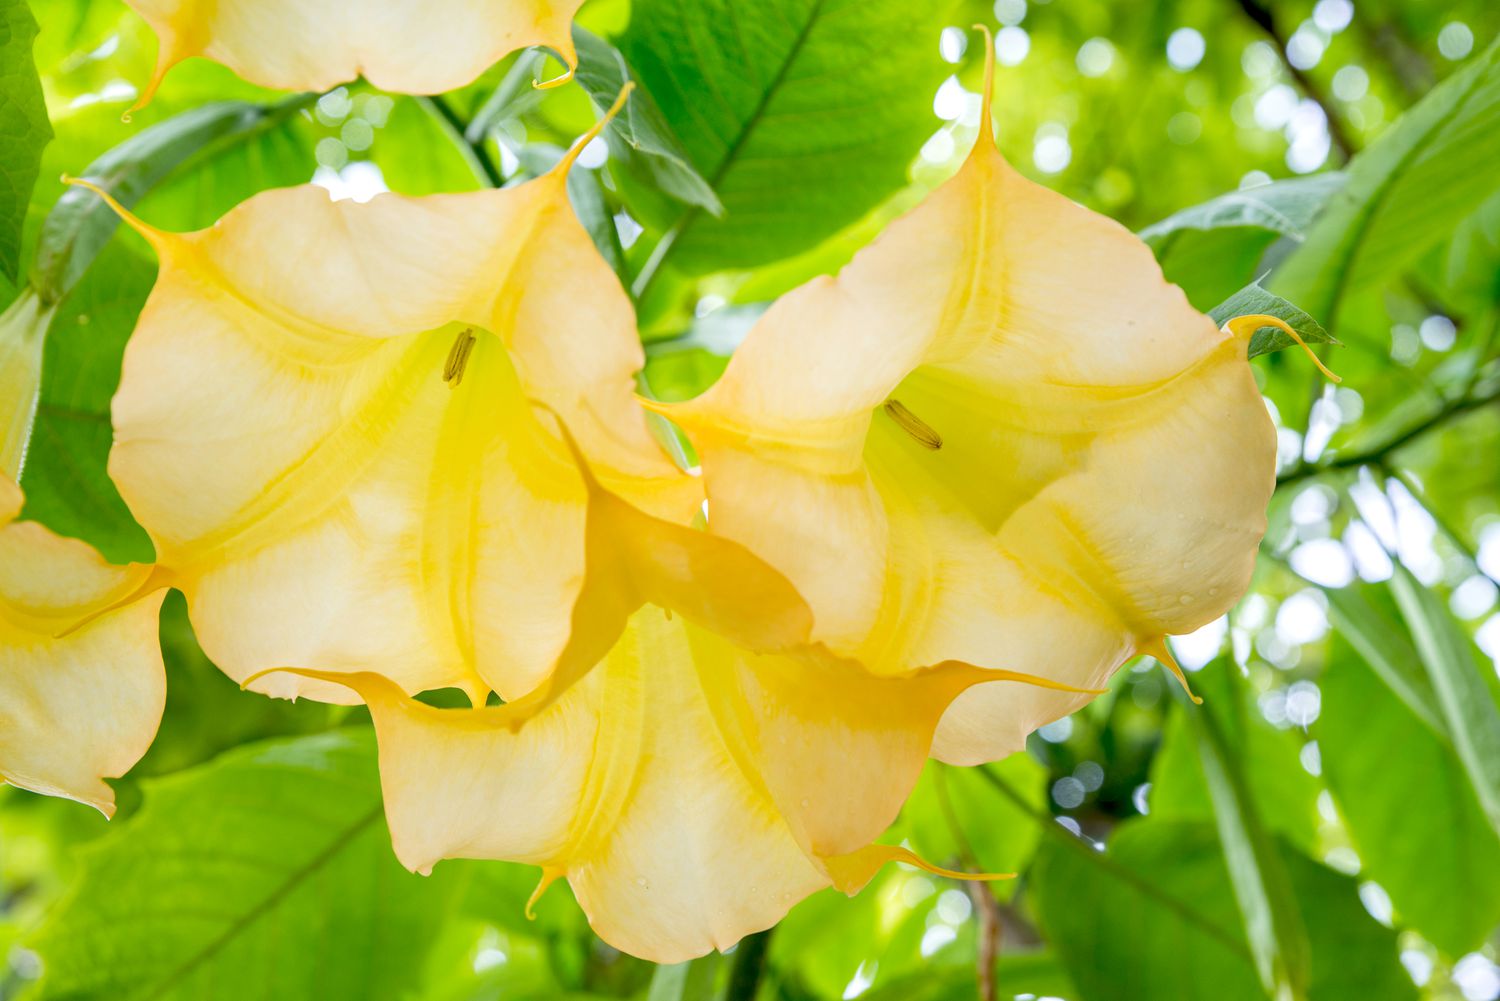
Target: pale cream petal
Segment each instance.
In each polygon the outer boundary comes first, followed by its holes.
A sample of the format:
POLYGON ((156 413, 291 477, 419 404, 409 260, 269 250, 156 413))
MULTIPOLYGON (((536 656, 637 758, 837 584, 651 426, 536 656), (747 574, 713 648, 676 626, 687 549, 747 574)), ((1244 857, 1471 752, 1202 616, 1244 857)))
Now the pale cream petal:
MULTIPOLYGON (((1080 688, 1097 688, 1122 661, 1168 633, 1188 632, 1224 612, 1246 588, 1274 479, 1274 430, 1252 380, 1242 337, 1221 332, 1164 279, 1148 248, 1121 226, 1019 176, 983 138, 958 174, 862 252, 835 278, 820 278, 782 298, 753 329, 717 384, 696 401, 658 408, 685 427, 703 459, 711 531, 742 542, 787 574, 815 610, 814 637, 884 673, 950 660, 1037 675, 1080 688)), ((1081 705, 1083 696, 997 682, 962 695, 937 735, 936 754, 969 764, 1019 748, 1028 731, 1081 705)))
POLYGON ((9 523, 21 506, 21 493, 12 481, 0 476, 0 780, 37 792, 74 799, 112 815, 114 794, 100 779, 122 776, 144 754, 156 731, 164 707, 165 679, 158 638, 158 611, 165 592, 152 584, 147 566, 110 567, 92 548, 76 540, 61 538, 36 523, 9 523))
MULTIPOLYGON (((452 685, 513 698, 537 686, 568 640, 570 612, 583 578, 586 491, 545 407, 566 420, 602 481, 643 508, 686 522, 701 500, 700 485, 674 467, 651 437, 631 392, 642 357, 628 299, 566 203, 565 164, 559 171, 515 189, 416 199, 384 194, 366 204, 331 201, 315 187, 265 192, 207 231, 177 236, 142 227, 162 258, 162 271, 129 345, 114 410, 117 437, 109 468, 127 502, 157 544, 159 562, 185 592, 203 648, 237 681, 279 665, 379 671, 410 692, 452 685), (469 330, 475 340, 459 383, 443 380, 450 353, 469 330)), ((268 693, 349 701, 347 689, 275 674, 255 684, 268 693)))
POLYGON ((224 64, 250 82, 273 88, 320 91, 362 77, 381 90, 432 95, 471 84, 486 68, 514 50, 531 45, 547 46, 559 54, 571 72, 577 61, 570 30, 571 20, 583 0, 212 0, 126 0, 156 31, 160 45, 156 71, 141 100, 148 101, 168 69, 185 58, 202 55, 224 64))

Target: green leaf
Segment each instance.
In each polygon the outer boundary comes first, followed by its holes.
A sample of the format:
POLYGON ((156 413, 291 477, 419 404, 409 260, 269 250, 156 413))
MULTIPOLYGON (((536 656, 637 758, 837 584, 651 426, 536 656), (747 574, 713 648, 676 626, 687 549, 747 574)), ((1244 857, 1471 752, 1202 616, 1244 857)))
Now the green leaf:
MULTIPOLYGON (((1154 819, 1125 823, 1115 832, 1106 854, 1093 858, 1048 838, 1029 876, 1033 900, 1044 931, 1078 987, 1078 1001, 1139 1001, 1144 998, 1209 999, 1216 1001, 1266 1001, 1238 920, 1233 893, 1216 833, 1210 825, 1165 822, 1154 819), (1130 876, 1129 880, 1114 877, 1103 862, 1130 876)), ((1355 882, 1286 848, 1282 853, 1312 947, 1308 998, 1312 1001, 1415 1001, 1416 990, 1398 961, 1396 935, 1370 918, 1360 902, 1355 882)))
POLYGON ((87 853, 76 890, 32 943, 45 963, 41 999, 235 999, 340 997, 397 998, 414 985, 424 954, 455 894, 452 882, 407 874, 394 859, 384 824, 371 732, 344 731, 242 747, 207 765, 147 784, 142 810, 87 853))
POLYGON ((1453 746, 1438 735, 1337 635, 1329 668, 1321 676, 1322 708, 1315 730, 1325 777, 1361 860, 1361 872, 1388 891, 1399 922, 1411 926, 1453 958, 1478 948, 1500 920, 1500 840, 1490 828, 1453 746))
MULTIPOLYGON (((1041 827, 1029 818, 1046 809, 1047 770, 1027 754, 1015 754, 986 768, 992 774, 1000 777, 1026 800, 1029 811, 1005 797, 977 769, 948 767, 930 761, 901 815, 907 839, 921 856, 953 868, 976 867, 983 872, 1004 873, 1021 872, 1033 855, 1041 835, 1041 827)), ((999 898, 1007 899, 1014 894, 1015 882, 1001 881, 989 886, 999 898)))
POLYGON ((945 71, 936 51, 937 32, 946 22, 945 5, 892 0, 772 0, 751 4, 730 0, 638 0, 621 44, 630 67, 666 115, 692 162, 725 206, 723 220, 692 210, 674 220, 651 220, 677 226, 666 251, 677 268, 696 274, 761 265, 806 249, 855 221, 907 182, 907 170, 923 141, 936 129, 930 97, 945 71))
POLYGON ((1446 725, 1430 681, 1423 670, 1409 635, 1394 622, 1395 610, 1384 611, 1372 602, 1380 589, 1374 585, 1357 584, 1344 588, 1322 588, 1328 599, 1330 618, 1340 637, 1351 645, 1379 679, 1429 731, 1440 742, 1451 744, 1446 725))
POLYGON ((38 27, 25 0, 0 0, 0 273, 13 282, 17 280, 20 260, 22 228, 38 173, 43 149, 53 135, 33 54, 33 46, 38 27))
MULTIPOLYGON (((659 189, 685 204, 701 208, 715 216, 723 216, 724 208, 714 191, 693 166, 676 135, 649 93, 638 86, 620 113, 607 126, 605 133, 611 156, 639 175, 642 181, 659 189)), ((633 78, 622 54, 606 41, 576 25, 573 34, 579 57, 577 80, 587 93, 596 110, 602 114, 610 107, 627 82, 633 78)))
POLYGON ((1273 287, 1334 327, 1343 296, 1405 266, 1443 237, 1500 187, 1500 174, 1493 166, 1500 158, 1500 39, 1436 87, 1349 164, 1345 188, 1334 196, 1301 245, 1277 270, 1273 287))
POLYGON ((712 1001, 717 980, 724 957, 718 953, 713 953, 699 959, 686 962, 658 967, 654 974, 645 1001, 712 1001))
POLYGON ((1184 235, 1184 231, 1208 231, 1225 228, 1255 228, 1300 240, 1331 196, 1343 186, 1345 179, 1341 173, 1329 172, 1311 177, 1285 180, 1246 190, 1233 191, 1180 211, 1140 231, 1139 236, 1161 255, 1170 242, 1184 235))
MULTIPOLYGON (((1308 344, 1318 343, 1341 344, 1314 318, 1289 301, 1266 290, 1257 283, 1251 283, 1210 311, 1209 316, 1220 326, 1235 317, 1259 314, 1271 315, 1283 320, 1308 344)), ((1294 346, 1296 342, 1280 328, 1267 326, 1259 329, 1252 335, 1247 356, 1251 358, 1294 346)))
POLYGON ((100 266, 90 271, 60 306, 45 339, 40 398, 22 480, 26 496, 25 516, 42 522, 61 534, 86 540, 113 561, 149 561, 155 557, 150 540, 131 515, 106 471, 112 436, 110 403, 119 381, 122 352, 156 276, 156 265, 118 242, 104 249, 100 266))
MULTIPOLYGON (((105 153, 86 168, 82 176, 108 191, 128 209, 179 168, 198 166, 275 128, 311 103, 314 95, 300 95, 270 106, 236 101, 210 104, 182 113, 141 132, 105 153)), ((56 302, 71 290, 119 225, 118 216, 95 193, 75 188, 63 194, 47 217, 39 241, 33 283, 45 301, 56 302)))
POLYGON ((1260 814, 1244 770, 1246 744, 1237 738, 1247 730, 1244 702, 1239 693, 1237 665, 1221 660, 1216 664, 1230 696, 1202 706, 1191 706, 1184 695, 1179 702, 1187 715, 1210 796, 1231 883, 1259 978, 1269 998, 1306 998, 1310 946, 1283 862, 1260 814))
MULTIPOLYGON (((1248 711, 1221 716, 1228 727, 1258 813, 1268 830, 1309 852, 1317 843, 1319 783, 1300 764, 1301 741, 1294 732, 1277 729, 1257 713, 1248 711)), ((1167 718, 1160 746, 1152 762, 1149 807, 1152 819, 1212 822, 1215 817, 1214 803, 1191 719, 1187 712, 1173 712, 1167 718)), ((1241 698, 1248 707, 1254 704, 1238 685, 1231 687, 1228 672, 1234 668, 1220 662, 1193 676, 1193 683, 1208 705, 1216 709, 1230 699, 1241 698)))
POLYGON ((1472 643, 1438 597, 1416 579, 1398 561, 1391 582, 1392 591, 1414 639, 1420 659, 1430 681, 1458 757, 1462 763, 1492 829, 1500 835, 1500 713, 1480 673, 1480 667, 1474 655, 1472 643))

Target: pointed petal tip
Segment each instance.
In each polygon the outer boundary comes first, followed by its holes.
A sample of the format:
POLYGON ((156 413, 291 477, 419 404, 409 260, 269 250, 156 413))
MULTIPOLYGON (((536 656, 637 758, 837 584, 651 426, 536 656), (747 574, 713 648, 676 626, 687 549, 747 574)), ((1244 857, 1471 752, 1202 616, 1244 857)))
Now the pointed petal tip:
POLYGON ((1158 661, 1172 673, 1190 700, 1196 705, 1201 705, 1204 700, 1193 692, 1185 673, 1171 653, 1166 643, 1165 635, 1137 644, 1137 655, 1149 656, 1158 661))
POLYGON ((1271 327, 1286 333, 1306 354, 1320 372, 1330 381, 1335 384, 1342 383, 1342 378, 1330 370, 1311 347, 1290 324, 1278 317, 1268 314, 1248 314, 1229 319, 1221 328, 1224 332, 1247 342, 1259 330, 1265 327, 1271 327))
POLYGON ((536 921, 535 906, 553 883, 565 876, 565 869, 549 866, 543 866, 538 882, 526 903, 524 913, 528 921, 536 921))
POLYGON ((164 241, 172 235, 146 223, 121 204, 112 193, 100 185, 87 179, 64 173, 60 176, 61 182, 67 186, 85 189, 100 197, 121 220, 139 233, 154 247, 159 248, 164 241))
POLYGON ((546 176, 558 175, 565 176, 585 147, 602 133, 607 126, 623 109, 635 87, 634 81, 626 81, 611 105, 601 117, 584 133, 576 140, 558 163, 546 176))

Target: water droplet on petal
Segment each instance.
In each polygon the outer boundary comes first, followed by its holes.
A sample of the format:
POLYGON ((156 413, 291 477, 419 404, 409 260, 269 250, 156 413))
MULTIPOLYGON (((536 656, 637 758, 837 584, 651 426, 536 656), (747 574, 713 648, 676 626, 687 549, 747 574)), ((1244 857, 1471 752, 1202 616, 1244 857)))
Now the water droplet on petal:
POLYGON ((1192 603, 1193 599, 1191 595, 1184 594, 1179 596, 1179 602, 1183 605, 1188 605, 1192 603))

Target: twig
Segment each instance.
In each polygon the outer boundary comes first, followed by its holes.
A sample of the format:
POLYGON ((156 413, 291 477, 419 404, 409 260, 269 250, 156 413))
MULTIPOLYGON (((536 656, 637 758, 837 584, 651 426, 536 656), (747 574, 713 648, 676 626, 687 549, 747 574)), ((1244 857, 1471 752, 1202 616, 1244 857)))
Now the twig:
MULTIPOLYGON (((996 966, 1001 952, 1003 928, 1000 904, 986 883, 976 880, 963 883, 979 917, 977 968, 980 1001, 998 1001, 998 988, 996 966)), ((934 776, 934 786, 941 811, 957 845, 961 861, 968 871, 979 873, 984 871, 952 806, 947 785, 947 766, 939 766, 934 776)))
POLYGON ((1429 417, 1407 428, 1380 444, 1357 452, 1338 453, 1331 459, 1314 463, 1303 462, 1277 477, 1277 486, 1281 487, 1328 472, 1381 464, 1392 454, 1419 438, 1470 412, 1500 401, 1500 391, 1479 397, 1465 396, 1450 401, 1429 417))
POLYGON ((1285 68, 1306 95, 1321 107, 1327 120, 1327 128, 1333 144, 1338 147, 1347 162, 1358 150, 1359 144, 1354 141, 1334 104, 1315 81, 1303 70, 1292 63, 1287 54, 1288 38, 1276 24, 1273 12, 1262 0, 1236 0, 1243 13, 1270 37, 1285 68))

